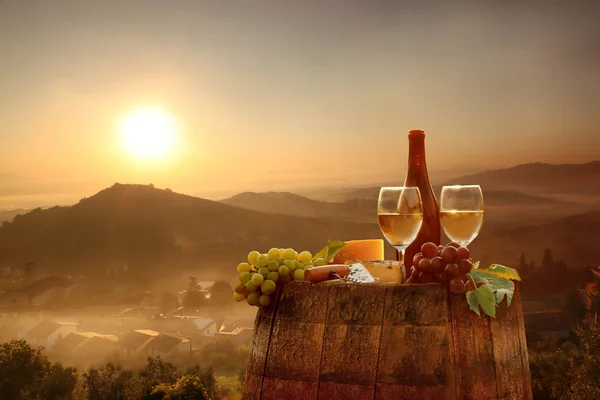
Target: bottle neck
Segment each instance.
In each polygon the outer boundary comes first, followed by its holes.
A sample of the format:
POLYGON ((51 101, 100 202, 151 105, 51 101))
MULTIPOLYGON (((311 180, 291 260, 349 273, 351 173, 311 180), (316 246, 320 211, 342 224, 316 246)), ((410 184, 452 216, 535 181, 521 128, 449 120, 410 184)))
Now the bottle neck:
POLYGON ((408 165, 409 169, 417 167, 418 168, 426 168, 425 147, 425 139, 424 135, 417 135, 409 137, 409 156, 408 165))

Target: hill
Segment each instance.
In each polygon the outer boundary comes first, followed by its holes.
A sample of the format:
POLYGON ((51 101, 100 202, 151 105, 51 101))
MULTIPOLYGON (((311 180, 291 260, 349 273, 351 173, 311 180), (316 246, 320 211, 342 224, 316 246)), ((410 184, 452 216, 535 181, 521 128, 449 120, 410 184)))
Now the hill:
POLYGON ((12 221, 15 216, 24 214, 30 211, 31 210, 23 209, 15 209, 11 210, 0 210, 0 224, 5 221, 12 221))
POLYGON ((99 273, 119 262, 127 263, 132 273, 143 271, 147 273, 162 271, 168 273, 181 268, 199 267, 214 270, 227 266, 227 274, 231 274, 231 265, 244 259, 250 250, 257 249, 264 251, 273 246, 317 250, 330 238, 345 240, 356 238, 381 237, 376 222, 362 224, 349 221, 270 214, 240 208, 218 202, 157 189, 150 186, 116 184, 70 207, 55 207, 44 210, 37 209, 24 215, 17 215, 13 221, 0 227, 0 265, 11 265, 31 261, 43 262, 52 268, 62 268, 90 274, 95 271, 99 273))
POLYGON ((485 229, 485 223, 481 234, 470 246, 478 257, 487 258, 491 261, 513 265, 518 262, 521 253, 525 253, 528 259, 533 259, 538 265, 541 261, 543 252, 546 248, 552 249, 556 259, 563 259, 568 267, 577 269, 589 266, 600 265, 600 254, 597 250, 600 236, 600 209, 579 214, 550 220, 540 224, 504 229, 485 229))
POLYGON ((445 184, 478 184, 486 189, 503 188, 501 189, 529 190, 565 193, 600 194, 600 160, 583 164, 562 164, 558 165, 541 163, 534 163, 519 165, 510 168, 486 171, 479 173, 450 180, 445 184))
POLYGON ((371 222, 374 218, 374 210, 372 201, 365 201, 353 199, 339 203, 335 203, 312 199, 296 194, 288 192, 265 192, 261 193, 249 192, 245 192, 221 201, 223 203, 246 209, 268 213, 288 215, 317 218, 322 218, 342 220, 350 220, 356 222, 371 222))
MULTIPOLYGON (((287 192, 272 192, 258 193, 246 192, 222 201, 226 204, 257 211, 297 216, 306 216, 320 218, 326 218, 367 223, 373 221, 376 210, 379 187, 367 187, 333 192, 329 201, 313 199, 287 192)), ((548 219, 584 212, 597 207, 542 196, 538 196, 507 190, 484 190, 484 195, 486 211, 486 226, 496 228, 507 228, 542 222, 548 219)), ((441 191, 441 185, 433 188, 438 198, 441 191)))

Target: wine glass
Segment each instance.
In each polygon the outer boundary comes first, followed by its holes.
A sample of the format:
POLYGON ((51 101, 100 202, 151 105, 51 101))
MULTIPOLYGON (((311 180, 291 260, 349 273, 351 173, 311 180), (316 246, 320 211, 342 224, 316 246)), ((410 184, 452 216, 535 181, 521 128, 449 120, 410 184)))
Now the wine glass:
POLYGON ((404 250, 415 240, 420 230, 423 220, 423 209, 421 195, 418 187, 381 187, 379 195, 377 208, 378 220, 379 226, 386 240, 397 249, 399 256, 399 261, 403 261, 404 250))
POLYGON ((481 229, 483 222, 484 204, 482 191, 480 185, 456 185, 442 187, 440 202, 440 218, 441 224, 446 234, 450 240, 466 247, 476 238, 481 229))

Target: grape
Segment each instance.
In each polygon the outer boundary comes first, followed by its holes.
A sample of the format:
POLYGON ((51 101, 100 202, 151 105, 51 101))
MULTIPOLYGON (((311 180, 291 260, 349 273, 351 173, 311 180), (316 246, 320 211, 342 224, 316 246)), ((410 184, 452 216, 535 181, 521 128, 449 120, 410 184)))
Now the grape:
POLYGON ((277 248, 272 248, 268 251, 267 256, 269 260, 277 260, 279 257, 279 249, 277 248))
POLYGON ((450 290, 452 293, 459 294, 464 293, 465 287, 464 283, 461 279, 457 278, 455 278, 450 281, 450 290))
POLYGON ((421 252, 424 258, 428 258, 430 259, 439 255, 439 250, 436 244, 435 244, 431 242, 428 242, 423 244, 421 248, 421 252))
POLYGON ((428 258, 422 258, 419 263, 418 266, 419 271, 423 272, 427 272, 429 270, 430 264, 430 259, 428 258))
POLYGON ((296 262, 292 260, 285 260, 283 264, 285 266, 291 271, 291 270, 296 268, 296 262))
POLYGON ((453 278, 458 276, 459 274, 459 270, 458 265, 454 264, 447 264, 445 268, 445 272, 447 272, 450 276, 454 277, 453 278))
POLYGON ((294 250, 290 248, 286 248, 282 257, 287 260, 292 260, 296 261, 298 258, 298 253, 294 250))
POLYGON ((416 267, 414 265, 410 268, 409 275, 410 277, 415 276, 417 276, 419 272, 418 272, 416 267))
POLYGON ((463 259, 459 261, 458 265, 460 274, 466 274, 470 272, 472 268, 472 263, 467 259, 463 259))
POLYGON ((444 247, 443 245, 438 245, 438 250, 440 255, 442 251, 443 251, 444 247))
POLYGON ((460 259, 464 259, 468 260, 470 256, 470 250, 467 248, 462 246, 458 248, 458 255, 460 259))
POLYGON ((422 253, 417 253, 413 258, 413 264, 414 266, 418 266, 420 262, 424 257, 422 253))
POLYGON ((456 242, 453 241, 451 242, 447 245, 445 246, 448 247, 453 247, 458 249, 458 248, 462 246, 456 242))
POLYGON ((252 265, 256 265, 257 259, 257 257, 261 254, 257 251, 251 251, 248 255, 248 262, 252 265))
POLYGON ((276 285, 274 281, 270 280, 265 280, 261 286, 261 292, 266 295, 269 295, 275 291, 276 287, 276 285))
POLYGON ((270 306, 271 300, 270 296, 264 294, 260 296, 259 300, 259 304, 264 307, 270 306))
POLYGON ((278 282, 279 280, 279 276, 278 272, 270 272, 267 275, 266 279, 274 282, 278 282))
POLYGON ((308 251, 302 251, 298 256, 298 260, 301 262, 307 262, 311 260, 312 258, 312 254, 308 251))
POLYGON ((433 281, 433 274, 429 272, 421 272, 419 275, 419 281, 421 281, 423 283, 428 283, 433 281))
MULTIPOLYGON (((291 275, 287 275, 285 276, 281 276, 280 279, 281 284, 286 284, 292 281, 293 280, 293 276, 291 275)), ((295 273, 301 270, 297 270, 293 273, 295 273)))
MULTIPOLYGON (((256 286, 261 286, 264 280, 264 276, 260 273, 257 273, 252 276, 251 282, 256 286)), ((262 269, 264 268, 266 271, 266 276, 268 273, 268 269, 265 268, 265 267, 260 268, 262 269)))
POLYGON ((319 258, 314 261, 314 266, 323 266, 328 264, 328 263, 325 259, 321 258, 319 258))
POLYGON ((435 281, 442 283, 449 283, 452 278, 447 272, 443 271, 444 272, 439 272, 434 275, 435 281))
POLYGON ((235 286, 234 291, 235 293, 239 294, 243 294, 245 291, 245 284, 241 283, 239 283, 239 284, 235 286))
POLYGON ((257 287, 251 282, 253 281, 248 281, 245 286, 246 286, 246 293, 250 293, 256 291, 257 287))
POLYGON ((302 265, 302 269, 306 270, 307 269, 312 268, 314 266, 312 261, 307 261, 309 262, 303 262, 302 265))
POLYGON ((445 247, 441 254, 442 259, 446 264, 450 264, 455 262, 458 258, 458 250, 454 247, 450 246, 446 246, 448 247, 445 247))
POLYGON ((255 306, 259 304, 259 302, 260 296, 258 292, 253 292, 249 294, 247 298, 247 303, 252 306, 255 306))
POLYGON ((438 256, 436 256, 430 260, 430 263, 432 272, 440 272, 444 271, 444 264, 442 258, 438 256))
POLYGON ((305 269, 305 264, 303 262, 297 261, 296 261, 294 266, 292 269, 290 266, 290 273, 293 273, 295 269, 305 269))
POLYGON ((264 277, 269 273, 269 269, 266 267, 260 267, 258 270, 258 274, 264 277))
POLYGON ((468 275, 466 274, 460 274, 459 272, 458 278, 462 280, 464 282, 468 281, 470 279, 468 275))
POLYGON ((270 260, 268 258, 266 254, 261 254, 257 257, 256 262, 256 266, 259 267, 266 266, 270 260))
POLYGON ((251 273, 246 271, 239 274, 239 279, 241 283, 246 284, 251 278, 251 273))
POLYGON ((293 278, 294 280, 298 280, 300 281, 304 280, 304 271, 300 269, 296 269, 293 274, 293 278))
POLYGON ((268 263, 267 266, 268 271, 272 272, 276 272, 278 270, 279 266, 279 262, 274 260, 268 263))
POLYGON ((280 266, 278 271, 280 276, 286 276, 290 274, 290 269, 285 265, 281 265, 283 266, 280 266))
POLYGON ((237 302, 241 302, 245 300, 245 297, 243 293, 239 293, 235 292, 234 295, 234 300, 237 302))
POLYGON ((280 259, 284 259, 284 255, 285 249, 281 248, 278 249, 279 253, 279 257, 280 259))
POLYGON ((251 266, 249 263, 243 262, 237 265, 237 272, 240 273, 244 272, 248 272, 251 270, 251 266))

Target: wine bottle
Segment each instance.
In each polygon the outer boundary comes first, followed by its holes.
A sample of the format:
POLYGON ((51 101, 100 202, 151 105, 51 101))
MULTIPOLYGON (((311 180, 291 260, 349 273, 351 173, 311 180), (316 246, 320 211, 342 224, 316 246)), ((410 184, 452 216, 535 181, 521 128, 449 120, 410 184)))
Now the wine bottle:
POLYGON ((439 215, 439 207, 428 176, 425 153, 425 134, 423 130, 411 130, 408 135, 409 143, 409 153, 408 168, 404 184, 404 186, 415 186, 419 188, 422 199, 423 207, 423 223, 415 241, 405 250, 403 262, 407 271, 409 270, 413 263, 413 258, 415 254, 419 253, 422 245, 427 242, 432 242, 439 245, 441 240, 441 231, 439 215))

